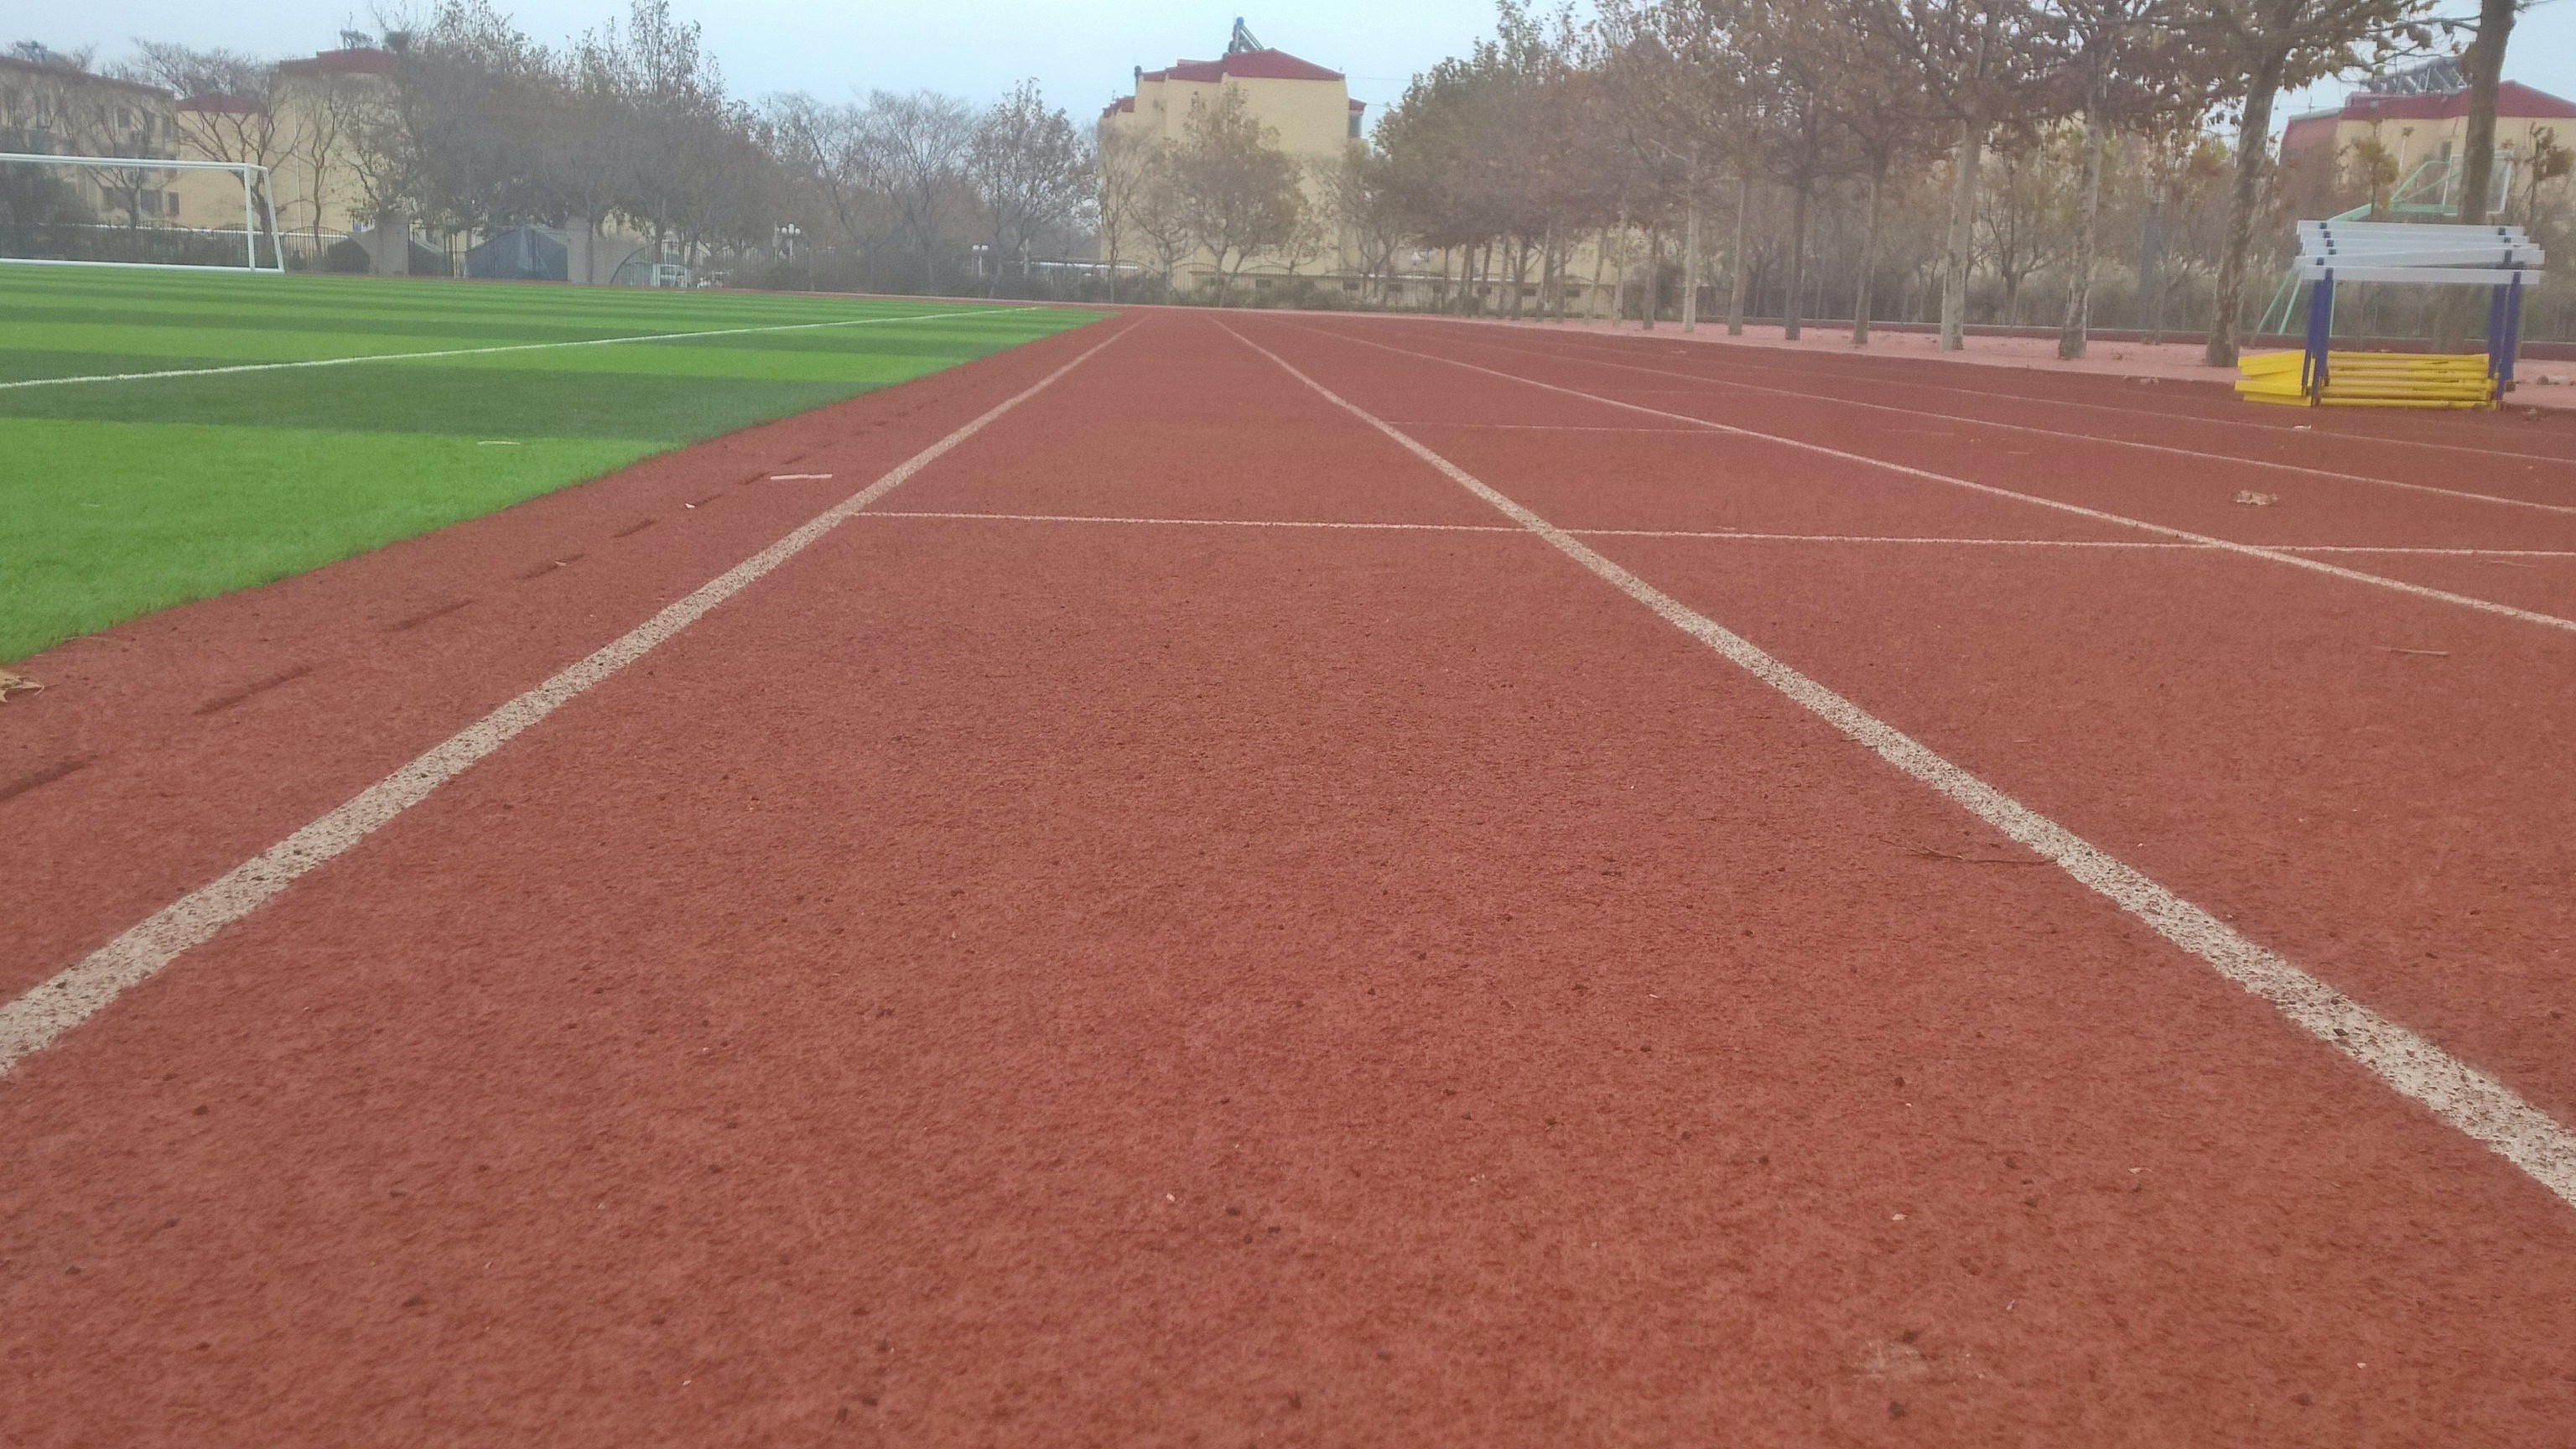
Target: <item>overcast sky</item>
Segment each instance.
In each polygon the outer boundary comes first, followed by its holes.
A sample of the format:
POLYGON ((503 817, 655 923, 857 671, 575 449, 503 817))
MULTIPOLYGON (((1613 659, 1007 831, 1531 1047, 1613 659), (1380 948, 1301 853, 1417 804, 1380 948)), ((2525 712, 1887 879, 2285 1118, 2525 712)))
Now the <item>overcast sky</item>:
MULTIPOLYGON (((933 88, 983 101, 1032 76, 1051 99, 1081 115, 1125 89, 1133 67, 1157 68, 1180 58, 1213 58, 1224 46, 1236 6, 1171 0, 901 0, 726 0, 672 0, 676 14, 699 22, 735 93, 751 98, 795 89, 838 100, 873 89, 933 88)), ((343 25, 372 30, 374 0, 263 0, 255 5, 172 0, 12 0, 0 40, 34 39, 62 49, 92 46, 111 59, 138 37, 288 56, 330 47, 343 25)), ((1348 73, 1353 95, 1379 109, 1399 96, 1409 76, 1464 48, 1490 28, 1491 0, 1303 0, 1246 18, 1262 42, 1348 73)), ((2516 28, 2507 77, 2576 99, 2576 0, 2545 0, 2516 28)), ((496 0, 533 38, 556 43, 618 11, 621 0, 496 0)), ((2287 98, 2286 110, 2327 103, 2341 87, 2287 98)))

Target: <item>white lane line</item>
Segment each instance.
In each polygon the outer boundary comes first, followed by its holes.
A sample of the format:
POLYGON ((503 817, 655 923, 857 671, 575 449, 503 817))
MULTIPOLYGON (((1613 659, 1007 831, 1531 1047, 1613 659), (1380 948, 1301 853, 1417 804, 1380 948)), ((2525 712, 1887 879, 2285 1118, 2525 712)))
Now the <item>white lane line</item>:
POLYGON ((583 693, 607 680, 821 539, 844 522, 1132 330, 1132 323, 901 463, 876 480, 593 653, 477 720, 273 846, 175 901, 0 1008, 0 1076, 273 897, 301 876, 346 852, 501 746, 583 693))
POLYGON ((1635 434, 1700 434, 1698 429, 1674 427, 1524 424, 1480 422, 1448 422, 1437 420, 1398 420, 1398 426, 1414 427, 1566 432, 1593 432, 1635 434))
MULTIPOLYGON (((2114 413, 2164 423, 2183 421, 2282 435, 2291 431, 2282 425, 2097 402, 2051 398, 2017 392, 2002 394, 2015 400, 2114 413)), ((2576 460, 2561 456, 2336 431, 2321 436, 2373 446, 2406 447, 2551 464, 2563 467, 2576 466, 2576 460)), ((1869 380, 1890 385, 1993 400, 1999 394, 1990 390, 1888 377, 1869 380)), ((1559 334, 1569 341, 1615 346, 1648 339, 1592 334, 1559 334)), ((1706 358, 1711 364, 1771 372, 1791 371, 1789 367, 1769 368, 1754 362, 1738 362, 1718 356, 1706 358)), ((1794 369, 1802 376, 1837 378, 1829 368, 1794 369)), ((2134 374, 2072 374, 2114 378, 2124 381, 2140 381, 2134 374)), ((2045 369, 2021 368, 1994 368, 1998 371, 2041 372, 2045 369)), ((1758 344, 1727 344, 1737 350, 1758 344)), ((1879 354, 1893 361, 1910 360, 1879 354)), ((2206 380, 2225 382, 2224 375, 2206 380)))
MULTIPOLYGON (((2200 543, 2132 540, 2077 540, 1976 537, 1844 535, 1726 530, 1678 530, 1571 528, 1565 531, 1577 537, 1628 537, 1656 539, 2027 548, 2051 548, 2203 552, 2222 551, 2200 543)), ((920 519, 1190 527, 1520 533, 1520 529, 1504 525, 1386 522, 1075 515, 881 509, 868 512, 871 519, 920 519)), ((2356 553, 2438 557, 2576 559, 2576 551, 2474 549, 2390 546, 2279 545, 2284 551, 2306 553, 2356 553)))
MULTIPOLYGON (((2218 454, 2175 446, 1997 421, 1711 377, 1584 354, 1566 357, 1536 349, 1482 342, 1482 346, 1516 355, 1600 366, 1698 382, 1704 386, 1728 388, 2052 438, 2138 450, 2449 497, 2469 501, 2576 515, 2576 507, 2266 460, 2218 454)), ((1690 389, 1639 389, 1648 392, 1690 393, 1690 389)))
POLYGON ((767 476, 770 481, 798 481, 831 480, 835 475, 830 473, 776 473, 767 476))
POLYGON ((1594 574, 1914 778, 2058 866, 2065 873, 2204 962, 2444 1121, 2505 1157, 2570 1206, 2576 1206, 2576 1136, 2500 1081, 2451 1056, 2427 1038, 2363 1006, 2117 859, 1596 552, 1588 545, 1220 322, 1220 326, 1330 402, 1375 429, 1594 574))
POLYGON ((2276 549, 2242 543, 1909 466, 1779 434, 1710 421, 1555 384, 1453 358, 1401 348, 1362 337, 1297 323, 1282 323, 1330 339, 1427 360, 1622 409, 1698 425, 1712 431, 1765 440, 1804 451, 2218 549, 2410 595, 2569 632, 2576 632, 2575 620, 2367 573, 2276 549))
POLYGON ((955 512, 904 510, 877 510, 868 517, 880 519, 927 519, 1239 528, 1392 531, 1465 532, 1515 534, 1521 531, 1504 525, 1284 520, 1261 520, 955 512))
POLYGON ((1036 310, 1028 307, 980 308, 972 311, 839 320, 828 322, 755 326, 499 346, 385 354, 372 354, 308 360, 117 374, 52 377, 0 382, 0 390, 92 383, 179 378, 351 365, 362 363, 417 360, 686 339, 889 324, 1036 310))

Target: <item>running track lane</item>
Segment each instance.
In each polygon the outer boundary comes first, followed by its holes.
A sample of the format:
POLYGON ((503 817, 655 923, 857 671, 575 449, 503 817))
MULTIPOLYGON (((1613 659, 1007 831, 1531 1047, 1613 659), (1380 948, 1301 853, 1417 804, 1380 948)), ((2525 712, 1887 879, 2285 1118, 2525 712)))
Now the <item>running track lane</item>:
MULTIPOLYGON (((1654 411, 1624 418, 1628 424, 1670 427, 1688 418, 1821 444, 1880 462, 2265 548, 2286 543, 2381 548, 2492 549, 2502 544, 2563 551, 2576 542, 2576 478, 2527 493, 2554 501, 2541 509, 2514 502, 2487 466, 2454 459, 2402 489, 2373 478, 2405 479, 2407 469, 2337 475, 2291 474, 2224 460, 2104 446, 2088 433, 2064 430, 2049 409, 2026 405, 2018 421, 2053 433, 2011 432, 1957 416, 1863 408, 1830 396, 1745 388, 1657 365, 1605 358, 1592 349, 1506 347, 1482 340, 1492 333, 1453 327, 1371 327, 1336 323, 1339 332, 1413 350, 1430 341, 1438 354, 1503 372, 1568 383, 1654 411), (2248 506, 2238 500, 2248 492, 2270 496, 2269 506, 2248 506)), ((2576 570, 2507 571, 2491 565, 2385 555, 2333 560, 2388 577, 2566 616, 2576 612, 2576 570)), ((2166 429, 2169 444, 2190 442, 2187 423, 2166 429)))
MULTIPOLYGON (((2576 996, 2566 762, 2575 746, 2563 703, 2576 689, 2576 647, 2559 632, 2225 553, 1612 537, 1593 540, 1604 552, 2014 794, 2351 992, 2489 1069, 2566 1121, 2576 1109, 2566 1007, 2576 996)), ((1285 354, 1382 416, 1401 418, 1468 469, 1565 527, 1973 537, 2059 537, 2075 526, 2060 515, 1879 471, 1738 440, 1606 433, 1508 434, 1438 421, 1521 401, 1532 421, 1593 425, 1624 416, 1617 409, 1460 370, 1481 395, 1454 407, 1438 365, 1290 325, 1276 329, 1285 354)), ((1563 386, 1588 386, 1572 371, 1536 375, 1563 386)))
MULTIPOLYGON (((407 1440, 997 1442, 2533 1443, 2564 1427, 2576 1388, 2576 1268, 2566 1207, 2051 871, 1973 864, 2010 848, 1527 536, 1486 532, 1230 528, 862 516, 0 1082, 1 1256, 0 1354, 26 1443, 407 1440)), ((1263 489, 1287 516, 1444 524, 1492 517, 1453 485, 1275 376, 1201 317, 1159 315, 888 501, 916 512, 1026 512, 1047 493, 1126 516, 1236 514, 1263 489), (1104 462, 1097 434, 1150 416, 1175 454, 1104 462)))

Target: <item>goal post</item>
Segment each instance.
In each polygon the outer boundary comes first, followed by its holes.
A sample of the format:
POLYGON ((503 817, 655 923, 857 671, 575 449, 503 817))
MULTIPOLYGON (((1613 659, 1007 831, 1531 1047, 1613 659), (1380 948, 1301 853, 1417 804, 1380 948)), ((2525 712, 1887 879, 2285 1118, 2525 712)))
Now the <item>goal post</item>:
POLYGON ((83 156, 0 152, 0 263, 282 272, 285 268, 269 168, 252 163, 107 156, 83 156))

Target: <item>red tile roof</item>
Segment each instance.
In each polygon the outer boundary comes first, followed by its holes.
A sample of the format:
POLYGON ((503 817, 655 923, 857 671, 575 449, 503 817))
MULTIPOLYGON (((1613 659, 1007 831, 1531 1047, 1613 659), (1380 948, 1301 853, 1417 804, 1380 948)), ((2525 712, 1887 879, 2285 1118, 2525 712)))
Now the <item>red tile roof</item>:
POLYGON ((1268 48, 1237 53, 1215 61, 1182 60, 1166 70, 1146 72, 1139 77, 1144 81, 1176 80, 1212 84, 1227 78, 1335 81, 1344 80, 1343 74, 1311 63, 1277 50, 1268 48))
MULTIPOLYGON (((2363 121, 2452 119, 2467 115, 2470 95, 2465 89, 2446 93, 2401 95, 2354 94, 2345 101, 2336 118, 2363 121)), ((2498 89, 2497 116, 2515 119, 2576 119, 2576 104, 2515 82, 2504 82, 2498 89)))
POLYGON ((0 56, 0 68, 20 73, 55 77, 67 83, 104 86, 139 92, 166 98, 171 92, 154 85, 90 72, 65 65, 52 65, 35 63, 8 56, 0 56))

